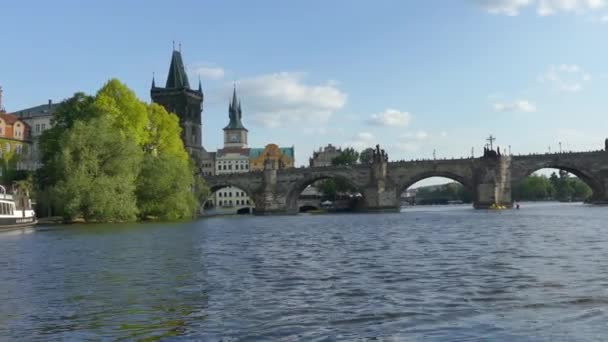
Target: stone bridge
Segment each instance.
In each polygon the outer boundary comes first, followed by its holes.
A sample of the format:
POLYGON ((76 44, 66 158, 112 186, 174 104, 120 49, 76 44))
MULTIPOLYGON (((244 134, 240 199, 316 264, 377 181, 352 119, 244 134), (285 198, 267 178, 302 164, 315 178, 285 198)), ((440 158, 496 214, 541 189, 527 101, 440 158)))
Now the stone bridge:
POLYGON ((203 177, 213 192, 227 186, 237 187, 248 193, 255 203, 257 214, 292 214, 298 212, 297 200, 300 194, 308 185, 323 179, 341 179, 347 181, 363 195, 363 209, 371 211, 382 210, 398 210, 400 204, 399 195, 416 182, 431 177, 446 177, 459 182, 473 194, 474 208, 488 208, 494 204, 512 207, 511 189, 516 186, 527 176, 540 169, 553 168, 565 170, 577 176, 593 189, 592 203, 608 203, 608 153, 604 151, 595 152, 562 153, 521 156, 509 156, 401 162, 388 162, 377 157, 370 165, 340 166, 305 168, 277 169, 269 162, 263 171, 203 177))

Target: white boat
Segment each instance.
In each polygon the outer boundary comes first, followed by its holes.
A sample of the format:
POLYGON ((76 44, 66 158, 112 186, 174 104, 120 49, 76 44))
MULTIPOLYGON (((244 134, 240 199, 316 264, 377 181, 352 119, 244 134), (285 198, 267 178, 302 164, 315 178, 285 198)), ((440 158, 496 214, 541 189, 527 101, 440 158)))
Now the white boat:
POLYGON ((23 227, 31 226, 36 224, 37 220, 28 195, 27 191, 23 190, 16 190, 14 194, 12 195, 6 193, 6 189, 0 185, 0 231, 23 227))

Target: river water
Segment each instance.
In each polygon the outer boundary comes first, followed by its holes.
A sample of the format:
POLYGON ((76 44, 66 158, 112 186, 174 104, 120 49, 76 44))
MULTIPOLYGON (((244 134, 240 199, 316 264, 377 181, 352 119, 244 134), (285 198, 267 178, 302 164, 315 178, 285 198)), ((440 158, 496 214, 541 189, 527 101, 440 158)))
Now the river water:
POLYGON ((277 217, 230 217, 203 219, 195 222, 170 224, 102 225, 41 227, 0 234, 0 340, 130 340, 149 339, 221 341, 332 341, 337 340, 448 341, 600 341, 608 339, 608 208, 573 204, 525 204, 520 211, 477 211, 464 207, 419 207, 392 214, 309 215, 277 217))

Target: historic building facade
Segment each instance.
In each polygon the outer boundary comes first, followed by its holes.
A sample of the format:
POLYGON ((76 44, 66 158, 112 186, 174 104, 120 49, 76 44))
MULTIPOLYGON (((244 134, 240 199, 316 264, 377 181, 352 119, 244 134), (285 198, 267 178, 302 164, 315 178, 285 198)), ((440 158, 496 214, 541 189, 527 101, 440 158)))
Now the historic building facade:
POLYGON ((313 152, 313 156, 309 159, 309 163, 310 167, 324 167, 332 165, 332 160, 337 157, 341 155, 342 151, 340 148, 337 148, 331 144, 329 144, 325 147, 321 148, 317 151, 313 152))
POLYGON ((191 89, 182 58, 181 51, 173 50, 172 57, 165 87, 157 87, 153 76, 152 84, 150 92, 152 101, 163 106, 168 111, 177 115, 179 119, 179 123, 182 130, 182 140, 186 149, 191 157, 200 168, 202 159, 206 158, 206 152, 202 145, 202 116, 204 96, 201 84, 199 79, 198 90, 191 89))
POLYGON ((250 161, 250 167, 251 171, 262 171, 267 160, 269 160, 273 163, 275 168, 279 169, 290 168, 294 167, 295 155, 294 147, 280 147, 275 144, 269 144, 264 148, 251 148, 249 153, 250 161))
POLYGON ((15 171, 24 170, 28 170, 29 152, 31 147, 30 136, 30 127, 24 121, 20 120, 17 116, 0 111, 0 171, 2 180, 5 184, 11 179, 15 171))
POLYGON ((52 102, 52 100, 48 100, 47 104, 37 106, 16 111, 11 114, 13 114, 28 125, 30 130, 31 146, 27 163, 27 169, 34 170, 41 167, 40 157, 39 136, 46 130, 51 128, 53 115, 56 109, 59 105, 52 102))
MULTIPOLYGON (((219 175, 237 173, 243 173, 263 170, 265 162, 270 159, 278 168, 288 168, 294 166, 294 147, 280 147, 275 144, 269 144, 264 148, 248 148, 248 131, 242 123, 242 107, 237 95, 235 86, 229 108, 229 124, 223 129, 224 141, 224 147, 216 152, 208 152, 202 162, 202 174, 207 175, 219 175)), ((216 213, 223 214, 244 213, 252 211, 255 205, 246 192, 236 187, 227 187, 216 191, 212 197, 212 204, 215 209, 216 213)))

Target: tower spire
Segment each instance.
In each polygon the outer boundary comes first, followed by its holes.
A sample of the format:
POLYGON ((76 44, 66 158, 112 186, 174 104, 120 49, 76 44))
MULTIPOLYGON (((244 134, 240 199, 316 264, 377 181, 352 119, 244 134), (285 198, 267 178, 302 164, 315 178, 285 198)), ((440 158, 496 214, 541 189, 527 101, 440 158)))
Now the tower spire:
POLYGON ((155 81, 155 74, 153 71, 153 76, 151 88, 156 88, 155 81))
POLYGON ((180 51, 173 50, 172 57, 166 84, 166 88, 183 88, 190 89, 190 87, 187 75, 180 51))
POLYGON ((235 109, 237 108, 237 101, 236 88, 236 84, 234 84, 233 91, 232 104, 232 108, 235 109))
POLYGON ((229 105, 229 118, 230 120, 228 125, 223 130, 242 130, 247 131, 247 129, 243 126, 242 121, 242 113, 240 100, 238 99, 236 91, 236 84, 234 84, 233 93, 232 99, 229 105))
POLYGON ((202 93, 202 87, 200 73, 198 76, 198 89, 199 93, 202 93))

